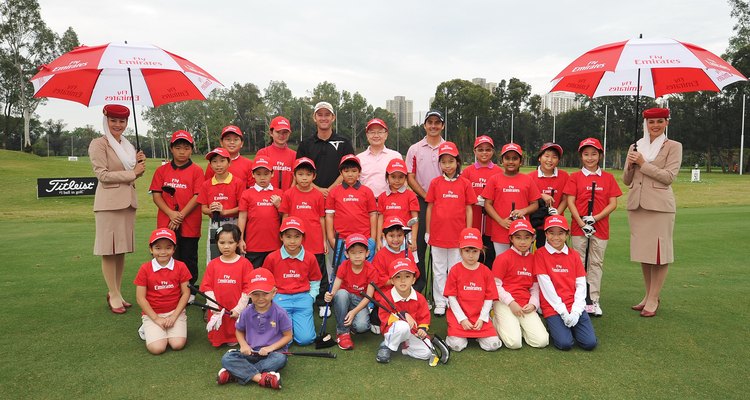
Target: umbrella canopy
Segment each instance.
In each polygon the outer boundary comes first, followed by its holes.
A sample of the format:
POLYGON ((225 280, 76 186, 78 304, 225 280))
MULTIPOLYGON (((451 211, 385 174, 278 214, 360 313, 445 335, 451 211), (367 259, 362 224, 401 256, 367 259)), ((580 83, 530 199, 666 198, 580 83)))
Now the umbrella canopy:
POLYGON ((552 80, 553 86, 550 91, 566 91, 583 94, 592 97, 607 96, 642 95, 654 98, 667 94, 700 91, 719 91, 729 84, 748 79, 728 63, 709 51, 695 45, 670 39, 643 39, 639 38, 600 46, 587 52, 576 59, 552 80))
POLYGON ((40 67, 39 71, 31 80, 35 89, 34 97, 52 97, 77 102, 87 106, 105 104, 139 105, 157 107, 163 104, 189 100, 205 100, 211 91, 223 85, 206 71, 184 58, 152 45, 144 44, 111 43, 106 45, 78 47, 47 64, 40 67))

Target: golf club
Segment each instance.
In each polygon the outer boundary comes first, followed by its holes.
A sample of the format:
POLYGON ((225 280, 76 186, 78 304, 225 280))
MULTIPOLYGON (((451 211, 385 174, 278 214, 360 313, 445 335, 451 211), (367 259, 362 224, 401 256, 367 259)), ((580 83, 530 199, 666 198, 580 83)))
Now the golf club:
POLYGON ((209 310, 217 312, 220 312, 221 310, 215 307, 213 307, 207 304, 203 304, 194 302, 188 302, 188 305, 196 306, 204 310, 209 310))
MULTIPOLYGON (((594 201, 596 186, 596 182, 592 181, 591 193, 591 197, 588 203, 588 209, 587 211, 589 216, 593 216, 594 201)), ((589 254, 590 248, 591 238, 590 235, 587 239, 587 243, 585 253, 584 265, 586 273, 588 273, 589 261, 589 254)), ((586 288, 586 304, 591 306, 592 302, 590 296, 590 287, 587 281, 586 288)))
MULTIPOLYGON (((301 356, 310 357, 337 359, 337 354, 330 352, 294 352, 284 351, 279 353, 290 356, 301 356)), ((260 356, 256 351, 251 352, 255 355, 260 356)))
POLYGON ((188 284, 189 288, 202 296, 207 300, 212 302, 218 306, 220 308, 222 308, 226 310, 232 310, 229 308, 225 307, 217 302, 216 300, 207 295, 192 284, 188 284))
MULTIPOLYGON (((447 346, 437 335, 433 335, 432 346, 428 343, 426 339, 421 338, 413 332, 412 333, 417 337, 429 348, 433 355, 429 362, 429 366, 436 366, 438 361, 443 364, 446 364, 449 360, 450 356, 450 352, 447 346)), ((395 305, 373 281, 369 283, 377 292, 388 303, 389 307, 383 307, 383 305, 372 297, 367 295, 363 290, 359 293, 367 298, 376 305, 396 316, 401 320, 406 321, 405 317, 400 313, 397 310, 395 305)))
POLYGON ((410 228, 409 232, 406 236, 404 253, 404 257, 408 259, 409 258, 409 245, 411 241, 411 232, 411 228, 418 223, 419 220, 418 217, 414 217, 410 219, 409 219, 407 223, 407 227, 410 228))
MULTIPOLYGON (((317 349, 333 347, 336 343, 331 334, 327 334, 327 327, 328 315, 330 308, 330 302, 326 302, 325 310, 321 327, 318 337, 315 340, 315 348, 317 349)), ((336 231, 334 245, 335 245, 332 275, 329 279, 329 283, 327 291, 331 292, 340 259, 341 253, 339 243, 339 235, 336 231)))

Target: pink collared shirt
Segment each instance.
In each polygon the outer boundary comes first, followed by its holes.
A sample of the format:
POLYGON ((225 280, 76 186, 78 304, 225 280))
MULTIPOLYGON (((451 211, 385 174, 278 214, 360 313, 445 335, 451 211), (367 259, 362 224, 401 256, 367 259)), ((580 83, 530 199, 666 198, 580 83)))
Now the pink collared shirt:
POLYGON ((360 182, 371 189, 376 198, 385 191, 388 186, 385 176, 386 169, 389 162, 393 159, 403 160, 402 156, 399 152, 384 147, 380 153, 376 154, 372 152, 369 146, 366 150, 356 155, 361 165, 360 182))
POLYGON ((446 140, 442 138, 439 144, 433 147, 429 145, 426 137, 414 144, 409 148, 405 162, 409 173, 415 173, 417 181, 422 188, 427 191, 432 180, 437 177, 443 175, 439 165, 438 148, 446 140))

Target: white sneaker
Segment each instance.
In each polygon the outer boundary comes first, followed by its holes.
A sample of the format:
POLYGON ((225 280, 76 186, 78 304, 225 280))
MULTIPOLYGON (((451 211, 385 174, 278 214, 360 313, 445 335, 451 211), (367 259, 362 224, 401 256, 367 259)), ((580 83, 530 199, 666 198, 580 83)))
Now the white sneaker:
POLYGON ((324 317, 330 317, 331 315, 331 309, 329 306, 326 314, 326 307, 324 306, 319 306, 319 317, 323 318, 324 317))
POLYGON ((370 329, 370 330, 373 334, 378 335, 381 333, 380 327, 379 325, 371 324, 370 329))
POLYGON ((585 312, 588 314, 593 314, 595 313, 595 309, 593 304, 589 305, 588 303, 586 306, 585 304, 585 312))
POLYGON ((594 316, 599 317, 603 315, 603 312, 598 301, 597 302, 593 302, 594 313, 594 316))
POLYGON ((436 306, 434 309, 434 315, 437 316, 444 316, 446 311, 446 308, 443 306, 436 306))
POLYGON ((143 324, 138 328, 138 334, 141 340, 146 340, 145 337, 145 330, 143 324))

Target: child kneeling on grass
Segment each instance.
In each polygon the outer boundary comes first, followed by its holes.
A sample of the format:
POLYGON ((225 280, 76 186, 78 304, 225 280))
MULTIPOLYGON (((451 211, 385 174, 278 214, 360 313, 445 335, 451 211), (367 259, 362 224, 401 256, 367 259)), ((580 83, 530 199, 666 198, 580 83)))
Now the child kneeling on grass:
POLYGON ((337 342, 340 349, 347 350, 353 350, 354 346, 350 333, 350 329, 356 333, 364 333, 370 329, 368 305, 369 301, 360 294, 363 290, 371 297, 375 289, 369 283, 378 281, 377 272, 371 263, 365 260, 369 256, 368 243, 368 238, 359 234, 351 234, 346 239, 346 255, 348 259, 338 267, 336 275, 331 291, 325 294, 325 302, 333 302, 333 308, 337 323, 337 342))
POLYGON ((486 351, 494 351, 500 348, 502 344, 490 319, 490 313, 494 300, 499 299, 492 272, 484 265, 479 262, 480 255, 483 247, 483 240, 481 232, 475 228, 464 228, 459 235, 459 245, 462 261, 454 265, 448 274, 444 294, 448 298, 449 306, 447 313, 448 335, 445 341, 451 350, 460 351, 467 347, 468 338, 476 338, 481 348, 486 351))
POLYGON ((576 342, 585 350, 593 350, 597 344, 597 339, 588 313, 584 312, 586 293, 586 273, 579 256, 575 250, 568 248, 565 242, 570 228, 564 216, 549 216, 545 221, 544 228, 547 243, 535 253, 534 273, 537 277, 542 295, 540 301, 544 318, 546 319, 553 345, 562 350, 570 350, 576 342))
POLYGON ((235 381, 243 385, 247 384, 252 381, 258 383, 262 387, 281 389, 281 377, 278 371, 286 365, 287 357, 284 353, 292 339, 292 322, 285 310, 273 302, 276 291, 274 275, 266 268, 257 268, 251 274, 249 287, 252 304, 241 313, 236 325, 236 338, 240 345, 240 349, 230 349, 221 359, 223 368, 219 370, 216 382, 220 385, 235 381))
POLYGON ((387 298, 383 303, 393 302, 396 307, 396 311, 403 314, 405 321, 383 309, 379 309, 379 316, 381 321, 381 330, 384 334, 384 340, 380 345, 376 357, 377 363, 390 363, 391 352, 402 348, 402 354, 422 360, 431 359, 432 353, 429 340, 421 340, 428 338, 427 331, 429 327, 431 317, 427 302, 423 295, 412 287, 419 275, 418 269, 415 263, 409 259, 401 258, 394 261, 389 267, 393 287, 384 293, 387 298))
POLYGON ((172 258, 177 241, 176 234, 172 230, 165 228, 158 228, 152 232, 149 242, 150 249, 153 259, 141 266, 134 280, 137 301, 142 310, 142 320, 144 332, 144 338, 148 351, 153 354, 160 354, 166 351, 168 345, 174 350, 180 350, 185 346, 187 338, 187 319, 185 310, 190 294, 188 283, 191 278, 191 274, 185 264, 172 258))

